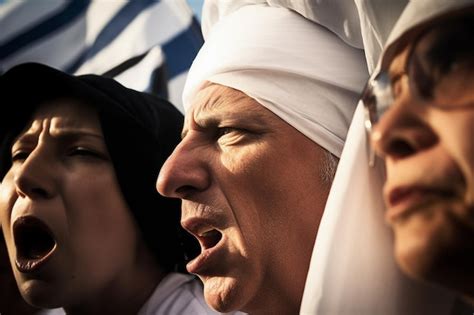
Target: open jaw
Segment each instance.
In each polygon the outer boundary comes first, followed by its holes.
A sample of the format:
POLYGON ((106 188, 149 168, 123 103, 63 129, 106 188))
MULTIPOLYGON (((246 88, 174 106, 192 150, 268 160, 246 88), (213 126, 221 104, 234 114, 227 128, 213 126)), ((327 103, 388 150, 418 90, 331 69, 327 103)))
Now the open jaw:
POLYGON ((45 262, 49 258, 56 248, 56 241, 51 231, 47 225, 39 219, 31 216, 17 218, 13 225, 13 231, 15 244, 17 251, 16 265, 19 271, 24 272, 32 272, 45 262))
POLYGON ((207 249, 209 249, 217 245, 222 238, 222 233, 215 229, 212 229, 207 231, 199 233, 198 238, 199 241, 201 245, 203 251, 207 249))
POLYGON ((184 222, 183 226, 197 238, 200 244, 201 249, 201 253, 187 264, 186 268, 188 272, 200 275, 209 275, 213 274, 213 266, 219 263, 220 258, 222 257, 224 236, 220 230, 214 228, 214 224, 205 222, 198 220, 189 220, 184 222))

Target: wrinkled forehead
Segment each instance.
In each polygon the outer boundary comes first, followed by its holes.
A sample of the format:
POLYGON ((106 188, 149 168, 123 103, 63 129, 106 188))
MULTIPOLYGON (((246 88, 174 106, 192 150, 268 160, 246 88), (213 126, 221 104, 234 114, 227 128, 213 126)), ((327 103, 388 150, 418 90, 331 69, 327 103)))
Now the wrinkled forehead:
POLYGON ((278 116, 263 106, 257 101, 243 92, 227 86, 210 82, 206 82, 196 94, 190 107, 186 113, 185 120, 185 125, 188 125, 192 120, 196 122, 221 120, 229 118, 237 119, 258 121, 270 123, 273 120, 281 120, 278 116))
POLYGON ((31 118, 26 124, 21 131, 16 134, 12 134, 12 140, 8 146, 3 149, 7 151, 2 153, 3 157, 16 147, 24 144, 35 145, 39 140, 41 134, 48 135, 46 139, 67 140, 75 140, 88 138, 97 141, 103 142, 103 136, 97 113, 95 109, 83 103, 70 99, 56 99, 58 100, 48 101, 41 104, 34 111, 31 118))
POLYGON ((14 142, 29 137, 38 137, 41 132, 46 132, 53 137, 66 136, 74 136, 87 135, 102 138, 102 131, 96 109, 89 105, 83 102, 68 98, 61 98, 52 100, 39 104, 33 112, 29 121, 23 126, 18 126, 19 134, 15 137, 14 142))
POLYGON ((97 110, 84 102, 69 98, 61 98, 44 102, 38 105, 32 115, 30 120, 25 129, 29 132, 36 132, 43 127, 44 122, 47 122, 51 133, 53 135, 58 132, 62 133, 66 132, 70 133, 75 132, 92 132, 101 134, 102 133, 99 121, 97 110))
POLYGON ((207 81, 198 92, 193 103, 192 108, 196 109, 207 110, 233 108, 238 111, 241 108, 253 108, 256 110, 260 109, 261 105, 255 100, 243 92, 227 86, 207 81))

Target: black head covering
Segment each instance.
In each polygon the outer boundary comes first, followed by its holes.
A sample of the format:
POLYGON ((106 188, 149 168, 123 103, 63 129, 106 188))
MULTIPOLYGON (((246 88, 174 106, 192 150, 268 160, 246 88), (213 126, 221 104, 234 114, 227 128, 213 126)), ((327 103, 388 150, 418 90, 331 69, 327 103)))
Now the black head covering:
POLYGON ((37 106, 46 101, 66 97, 78 100, 97 108, 105 141, 113 163, 120 187, 148 246, 155 255, 160 265, 168 271, 177 267, 182 271, 186 258, 192 256, 199 250, 196 241, 180 227, 180 204, 179 200, 162 197, 155 191, 155 184, 160 168, 179 142, 184 117, 172 104, 160 98, 126 88, 114 80, 95 75, 72 76, 44 65, 33 63, 26 63, 13 68, 0 77, 0 93, 1 97, 0 116, 0 179, 2 179, 11 166, 10 150, 13 141, 29 121, 37 106))

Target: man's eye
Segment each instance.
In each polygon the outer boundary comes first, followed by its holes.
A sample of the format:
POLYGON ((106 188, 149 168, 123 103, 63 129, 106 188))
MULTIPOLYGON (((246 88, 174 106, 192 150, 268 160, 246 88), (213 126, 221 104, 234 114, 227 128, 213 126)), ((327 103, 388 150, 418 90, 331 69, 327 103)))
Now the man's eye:
POLYGON ((219 138, 237 130, 236 128, 228 127, 221 127, 217 129, 217 137, 219 138))
POLYGON ((250 130, 236 127, 218 127, 216 134, 216 139, 220 145, 230 146, 237 145, 244 145, 257 138, 258 134, 250 130))
POLYGON ((30 152, 22 150, 18 150, 12 154, 12 162, 21 161, 23 161, 27 159, 30 153, 30 152))
POLYGON ((230 142, 241 141, 239 140, 249 134, 249 131, 241 128, 233 127, 218 127, 216 133, 216 139, 222 139, 222 141, 230 142))

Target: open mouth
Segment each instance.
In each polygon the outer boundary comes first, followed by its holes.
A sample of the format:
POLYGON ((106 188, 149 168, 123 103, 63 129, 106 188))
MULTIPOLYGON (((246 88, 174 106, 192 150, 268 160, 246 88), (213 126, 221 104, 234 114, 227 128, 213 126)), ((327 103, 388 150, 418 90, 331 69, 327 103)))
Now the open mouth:
POLYGON ((221 264, 223 257, 227 252, 227 248, 225 242, 225 237, 224 230, 218 228, 218 226, 225 228, 225 225, 219 224, 218 219, 205 217, 191 217, 181 222, 182 227, 189 232, 199 241, 201 249, 201 253, 187 263, 186 268, 189 273, 197 274, 201 276, 206 275, 212 275, 221 264))
POLYGON ((206 231, 199 234, 198 237, 200 243, 203 250, 209 249, 217 245, 222 238, 222 234, 218 230, 212 229, 213 230, 206 231))
POLYGON ((13 229, 15 245, 17 249, 17 258, 16 265, 21 272, 30 272, 37 268, 49 258, 56 247, 56 242, 51 231, 45 223, 34 217, 28 216, 26 217, 21 217, 14 222, 13 229))
POLYGON ((209 228, 200 229, 199 233, 193 233, 198 240, 200 244, 201 248, 201 253, 187 264, 186 268, 188 272, 195 274, 204 275, 206 274, 210 275, 215 271, 214 267, 219 264, 220 257, 219 252, 222 254, 222 246, 219 247, 219 244, 223 238, 223 234, 219 231, 215 229, 208 227, 209 228))

